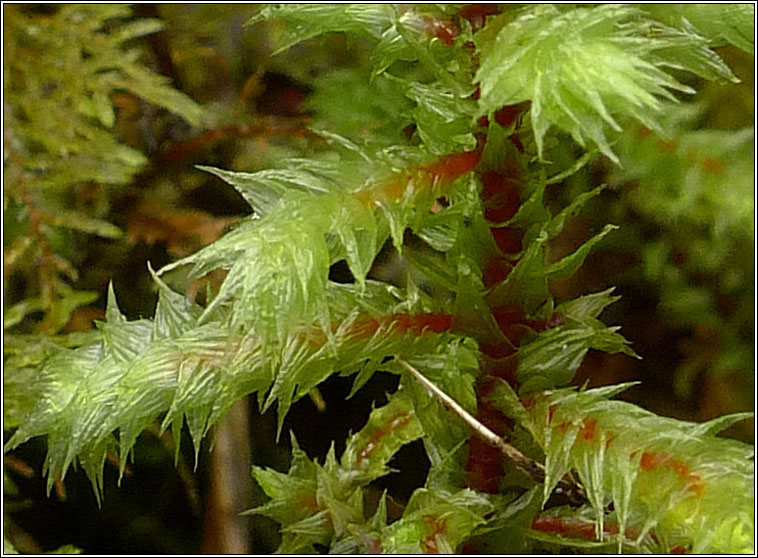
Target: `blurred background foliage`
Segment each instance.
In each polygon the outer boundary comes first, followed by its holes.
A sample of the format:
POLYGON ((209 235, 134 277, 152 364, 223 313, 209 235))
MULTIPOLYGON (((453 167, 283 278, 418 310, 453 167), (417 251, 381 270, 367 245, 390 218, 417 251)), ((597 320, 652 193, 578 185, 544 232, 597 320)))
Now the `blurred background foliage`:
MULTIPOLYGON (((607 320, 620 324, 644 360, 633 362, 599 354, 585 361, 585 376, 593 384, 637 378, 643 382, 628 395, 637 403, 655 412, 688 420, 706 420, 733 410, 752 410, 754 405, 754 269, 754 207, 755 185, 754 162, 754 57, 732 47, 716 49, 742 81, 738 84, 718 84, 690 81, 698 93, 681 103, 667 108, 662 135, 640 126, 628 126, 617 144, 621 165, 615 166, 600 158, 568 180, 568 187, 558 195, 570 197, 591 185, 605 183, 609 186, 593 204, 594 211, 580 218, 576 227, 595 229, 605 219, 622 226, 622 231, 607 240, 568 284, 553 286, 577 293, 576 288, 616 285, 623 299, 608 311, 607 320)), ((746 440, 753 440, 754 424, 744 422, 728 431, 730 435, 746 440)))
MULTIPOLYGON (((224 182, 193 167, 198 164, 254 172, 288 156, 305 156, 323 147, 307 130, 308 125, 369 139, 375 134, 403 136, 404 113, 414 105, 380 80, 366 88, 371 53, 366 44, 335 35, 300 44, 275 57, 270 56, 276 25, 243 26, 261 6, 212 4, 66 5, 3 5, 4 53, 4 359, 20 372, 4 379, 5 391, 24 381, 24 363, 40 357, 47 342, 77 344, 104 312, 108 280, 113 280, 121 309, 129 319, 152 315, 157 296, 145 262, 158 268, 217 239, 250 207, 224 182)), ((742 82, 728 85, 705 84, 687 77, 699 93, 669 110, 661 135, 629 125, 617 145, 621 167, 601 157, 547 193, 556 206, 601 183, 608 187, 553 244, 554 257, 570 252, 610 221, 621 226, 571 279, 552 282, 557 301, 615 286, 622 299, 606 311, 604 322, 618 324, 643 361, 590 352, 576 379, 594 386, 638 379, 642 381, 624 397, 662 415, 698 421, 754 407, 754 57, 730 46, 718 51, 742 82)), ((216 434, 215 452, 203 452, 196 471, 187 442, 175 468, 170 438, 144 432, 121 487, 116 489, 116 466, 107 470, 103 508, 98 509, 85 474, 70 474, 48 499, 41 474, 45 441, 37 439, 4 458, 5 535, 18 551, 49 551, 70 543, 88 553, 270 552, 278 544, 277 524, 260 517, 237 517, 233 509, 251 508, 264 500, 249 476, 250 463, 287 470, 290 452, 287 435, 275 445, 275 417, 258 414, 252 401, 243 402, 216 434)), ((333 438, 340 454, 346 435, 362 426, 373 404, 395 388, 397 377, 379 374, 348 402, 350 379, 334 378, 322 386, 323 407, 305 399, 295 404, 285 422, 309 456, 323 459, 333 438)), ((392 465, 402 472, 380 480, 400 504, 425 477, 423 449, 412 443, 401 450, 392 465)), ((743 420, 727 433, 745 441, 754 439, 753 425, 743 420)), ((4 435, 22 410, 4 409, 4 435)), ((386 279, 392 272, 388 261, 373 273, 386 279)), ((566 158, 575 158, 580 148, 567 142, 566 158)))

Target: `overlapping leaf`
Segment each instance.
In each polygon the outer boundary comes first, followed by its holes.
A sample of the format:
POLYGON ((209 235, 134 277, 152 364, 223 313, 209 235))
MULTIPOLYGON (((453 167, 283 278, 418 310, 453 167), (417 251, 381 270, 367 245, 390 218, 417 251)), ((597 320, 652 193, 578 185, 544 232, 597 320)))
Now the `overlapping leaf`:
POLYGON ((621 130, 617 119, 632 117, 654 129, 664 99, 675 100, 671 91, 693 92, 663 70, 668 67, 685 69, 711 79, 735 79, 728 67, 708 48, 706 40, 690 29, 672 29, 646 21, 633 6, 606 5, 563 12, 554 6, 537 6, 528 8, 516 19, 505 25, 499 20, 492 24, 502 26, 493 44, 480 44, 486 49, 475 80, 481 83, 480 107, 484 114, 490 113, 503 106, 531 100, 531 121, 540 155, 544 153, 544 138, 549 128, 554 125, 567 132, 583 146, 589 139, 608 157, 618 162, 607 137, 606 129, 621 130))
POLYGON ((476 527, 485 523, 484 516, 493 510, 492 504, 486 497, 473 491, 465 489, 452 494, 439 490, 418 489, 412 496, 402 518, 384 529, 381 539, 383 552, 390 554, 454 554, 462 543, 470 536, 476 527))
MULTIPOLYGON (((293 460, 289 473, 285 474, 257 467, 253 468, 253 475, 271 500, 266 504, 249 512, 268 516, 283 524, 283 539, 279 552, 312 549, 313 544, 329 545, 341 539, 350 539, 355 535, 362 534, 362 542, 378 541, 378 535, 368 533, 363 515, 362 488, 372 480, 388 473, 387 463, 400 447, 422 435, 422 429, 415 415, 411 400, 401 392, 392 396, 386 405, 373 410, 365 427, 348 440, 346 449, 338 464, 332 448, 323 466, 309 460, 299 448, 293 436, 293 460)), ((376 530, 385 527, 385 521, 374 521, 376 530)))
POLYGON ((423 432, 421 424, 415 415, 413 398, 401 388, 386 405, 373 411, 366 426, 350 438, 339 465, 331 450, 323 466, 308 460, 293 440, 293 462, 288 475, 256 467, 252 473, 271 500, 266 504, 249 512, 268 516, 282 523, 283 540, 278 552, 312 551, 314 544, 330 546, 332 552, 432 553, 443 552, 452 553, 468 538, 475 528, 485 522, 484 516, 494 509, 489 499, 470 490, 462 490, 452 493, 441 490, 418 489, 412 496, 400 520, 387 526, 385 496, 381 500, 372 518, 364 519, 361 501, 361 489, 372 480, 389 472, 386 464, 401 446, 421 436, 423 432))
POLYGON ((282 51, 299 42, 320 35, 333 32, 345 32, 359 36, 380 37, 384 30, 396 16, 396 9, 393 5, 385 4, 368 5, 356 4, 330 5, 326 4, 316 5, 279 4, 265 7, 247 23, 251 25, 266 20, 280 20, 283 24, 280 36, 276 39, 277 51, 282 51))
POLYGON ((334 129, 359 135, 368 133, 378 139, 397 142, 402 139, 400 122, 415 124, 419 138, 430 152, 439 154, 472 149, 476 143, 473 135, 475 104, 470 98, 474 90, 467 68, 470 64, 470 55, 466 50, 450 48, 434 38, 434 15, 422 15, 415 7, 392 7, 349 4, 337 6, 324 5, 307 7, 277 6, 266 7, 248 23, 272 21, 280 25, 276 52, 280 52, 299 42, 324 33, 343 32, 352 37, 367 37, 378 41, 372 52, 372 87, 385 93, 378 98, 372 89, 356 89, 352 81, 349 89, 333 87, 354 73, 342 70, 318 78, 316 84, 322 86, 308 103, 315 111, 320 122, 334 129), (427 71, 384 75, 396 61, 417 61, 427 71), (415 109, 401 110, 408 101, 398 97, 404 94, 416 104, 415 109), (379 125, 389 133, 383 137, 376 135, 377 120, 379 125), (385 98, 396 99, 390 111, 385 98), (365 119, 372 114, 378 117, 369 122, 365 119), (334 117, 331 122, 323 120, 330 116, 334 117))
MULTIPOLYGON (((610 536, 604 526, 605 522, 616 522, 618 535, 611 538, 619 544, 641 544, 650 538, 691 549, 692 553, 740 553, 753 551, 754 503, 752 497, 753 447, 736 441, 716 438, 715 434, 735 421, 746 418, 745 414, 723 417, 703 424, 689 423, 661 417, 628 403, 607 399, 629 386, 623 384, 585 391, 561 390, 536 396, 529 404, 529 418, 523 419, 545 451, 547 476, 543 493, 546 498, 563 475, 571 469, 576 470, 586 490, 594 515, 597 539, 610 536), (613 514, 607 517, 608 505, 612 504, 613 514)), ((580 517, 583 512, 577 511, 573 517, 580 517)))
POLYGON ((140 20, 117 26, 116 20, 132 15, 128 6, 71 5, 63 7, 43 24, 17 10, 9 11, 9 30, 17 36, 16 42, 31 48, 31 54, 20 55, 18 46, 10 50, 8 60, 13 65, 15 78, 8 85, 9 116, 15 136, 20 140, 26 166, 36 174, 35 182, 41 186, 59 188, 90 180, 112 184, 126 183, 147 161, 141 153, 118 142, 110 132, 116 118, 110 95, 117 89, 123 89, 176 113, 195 125, 201 124, 203 109, 188 97, 169 86, 164 78, 144 68, 139 62, 140 52, 136 50, 124 51, 123 42, 159 30, 161 26, 157 20, 140 20), (44 92, 55 86, 59 95, 52 96, 44 92))
MULTIPOLYGON (((564 323, 525 340, 516 350, 523 393, 567 384, 588 349, 631 352, 623 338, 596 318, 614 299, 607 290, 553 307, 547 279, 571 275, 610 227, 554 263, 546 260, 547 246, 582 205, 601 190, 586 193, 553 217, 543 204, 544 178, 523 184, 528 198, 511 220, 495 225, 524 227, 524 249, 507 278, 487 292, 481 274, 484 258, 494 250, 490 223, 484 219, 477 180, 469 173, 482 161, 496 169, 508 133, 492 123, 484 153, 476 151, 471 51, 432 37, 425 14, 392 6, 283 6, 267 6, 251 21, 278 20, 280 50, 321 33, 342 32, 376 42, 372 73, 398 72, 380 82, 394 95, 405 94, 409 102, 372 149, 329 131, 319 132, 337 151, 316 158, 287 160, 281 168, 246 174, 203 167, 235 187, 256 211, 222 239, 154 275, 160 295, 154 320, 126 321, 111 291, 106 316, 94 339, 78 349, 48 348, 47 360, 23 363, 39 398, 26 418, 13 417, 18 427, 5 448, 13 448, 34 436, 48 435, 48 486, 78 460, 100 493, 106 452, 118 449, 122 472, 138 434, 158 419, 178 437, 185 422, 196 446, 236 399, 255 392, 264 408, 278 404, 279 428, 291 404, 334 373, 355 374, 354 392, 379 368, 399 371, 386 357, 401 356, 414 364, 471 412, 477 407, 475 384, 480 356, 474 342, 462 334, 474 313, 472 332, 502 335, 489 308, 515 304, 532 318, 557 314, 564 323), (406 291, 368 280, 367 273, 387 236, 401 249, 408 228, 431 247, 407 252, 411 261, 446 292, 434 302, 410 282, 406 291), (228 274, 205 309, 175 292, 163 281, 171 270, 191 264, 191 280, 222 268, 228 274), (328 281, 329 266, 344 258, 357 281, 343 286, 328 281), (405 143, 389 137, 405 120, 416 125, 417 135, 405 143)), ((324 545, 336 552, 454 552, 494 514, 498 523, 509 514, 536 514, 534 490, 505 510, 490 498, 463 487, 466 429, 416 384, 403 386, 384 407, 374 409, 365 428, 350 438, 340 462, 332 450, 323 466, 309 460, 293 441, 293 464, 288 474, 256 468, 253 475, 272 501, 255 511, 282 523, 282 552, 303 553, 324 545), (426 486, 415 492, 400 519, 388 526, 384 496, 372 517, 364 518, 362 487, 386 473, 398 448, 422 436, 432 466, 426 486)), ((626 527, 634 527, 637 549, 648 535, 684 543, 695 552, 742 551, 752 545, 752 505, 747 497, 733 503, 726 495, 747 494, 752 478, 747 447, 712 437, 718 423, 691 425, 665 419, 608 398, 624 386, 597 390, 536 393, 526 407, 511 388, 493 392, 505 398, 501 408, 534 436, 546 455, 545 498, 565 472, 575 469, 586 488, 590 505, 568 517, 584 520, 591 515, 598 537, 611 519, 619 524, 618 546, 631 544, 626 527), (616 511, 604 516, 611 501, 616 511)), ((662 68, 688 69, 710 79, 732 76, 690 27, 670 28, 645 20, 636 9, 618 5, 575 9, 526 7, 516 19, 493 17, 477 39, 482 59, 480 112, 488 115, 503 105, 532 100, 531 120, 541 155, 548 127, 556 125, 582 143, 589 139, 613 159, 606 131, 630 115, 654 127, 654 114, 671 90, 687 91, 662 68)), ((101 68, 110 86, 142 91, 143 96, 198 121, 193 105, 164 91, 165 83, 132 68, 118 76, 101 68)), ((106 97, 93 93, 77 110, 105 126, 113 124, 106 97)), ((116 164, 97 167, 97 180, 122 180, 133 171, 116 164)), ((154 30, 154 21, 124 27, 114 43, 154 30)), ((116 163, 143 164, 131 150, 115 150, 116 163)), ((322 116, 337 113, 324 95, 313 106, 322 116)), ((84 224, 104 234, 116 234, 96 221, 84 224)), ((713 32, 709 38, 731 40, 726 31, 713 32)), ((347 112, 365 104, 365 99, 344 106, 347 112)), ((517 160, 527 166, 528 152, 517 160)))
POLYGON ((684 27, 688 25, 694 26, 700 34, 707 38, 715 46, 720 46, 724 43, 730 43, 752 54, 754 50, 754 30, 755 6, 747 3, 723 4, 676 4, 665 7, 658 5, 647 5, 643 8, 653 17, 673 27, 684 27))
MULTIPOLYGON (((161 22, 151 19, 128 20, 134 15, 129 5, 69 4, 55 7, 44 13, 21 6, 9 7, 4 13, 4 59, 7 70, 4 85, 4 124, 7 132, 8 166, 4 183, 6 199, 5 218, 21 217, 20 228, 5 230, 9 244, 23 239, 28 249, 39 254, 28 258, 25 271, 29 285, 41 284, 38 297, 33 290, 15 309, 16 314, 31 307, 45 314, 37 329, 50 335, 59 332, 70 319, 74 310, 92 302, 92 294, 74 291, 69 284, 77 277, 75 258, 57 245, 56 236, 71 230, 113 239, 123 236, 120 229, 103 218, 110 187, 128 184, 147 163, 147 159, 138 149, 120 142, 117 136, 116 96, 123 90, 166 109, 194 125, 200 125, 206 113, 197 103, 171 86, 167 79, 145 67, 142 49, 128 47, 128 41, 161 30, 161 22), (88 210, 72 210, 73 190, 86 184, 107 187, 97 196, 100 201, 88 210), (29 215, 43 224, 36 229, 25 221, 29 215)), ((19 261, 7 258, 7 272, 21 267, 19 261)))
POLYGON ((180 432, 185 421, 197 450, 208 429, 222 418, 236 399, 254 392, 268 405, 278 402, 279 427, 291 404, 336 371, 347 374, 365 370, 356 377, 356 390, 387 356, 395 354, 410 356, 436 351, 435 333, 409 335, 407 326, 398 326, 402 317, 428 308, 429 301, 406 299, 401 290, 368 281, 364 287, 329 283, 328 298, 335 321, 329 324, 328 337, 317 323, 288 332, 281 344, 273 340, 267 345, 253 332, 232 331, 226 322, 215 320, 200 324, 201 309, 174 292, 156 276, 160 294, 155 320, 127 321, 119 311, 112 290, 105 322, 100 324, 99 337, 79 349, 53 348, 53 353, 39 364, 35 392, 41 397, 22 420, 5 448, 12 449, 34 436, 47 435, 49 448, 46 469, 49 473, 49 486, 78 459, 89 475, 98 494, 102 488, 102 467, 108 450, 118 448, 122 473, 138 435, 163 415, 162 428, 171 428, 178 446, 180 432), (118 443, 112 435, 118 431, 118 443))

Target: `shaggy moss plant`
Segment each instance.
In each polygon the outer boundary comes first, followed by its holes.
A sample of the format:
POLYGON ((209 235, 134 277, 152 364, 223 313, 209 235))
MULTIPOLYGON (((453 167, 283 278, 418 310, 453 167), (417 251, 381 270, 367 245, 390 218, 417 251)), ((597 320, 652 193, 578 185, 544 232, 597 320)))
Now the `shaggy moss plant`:
MULTIPOLYGON (((86 471, 98 496, 103 490, 103 465, 109 450, 118 453, 122 475, 138 435, 157 419, 174 433, 177 448, 185 424, 196 447, 236 400, 254 393, 263 410, 276 407, 280 427, 292 404, 332 375, 352 376, 354 394, 379 370, 400 375, 399 387, 347 441, 341 456, 333 449, 322 463, 308 457, 294 438, 290 471, 254 467, 253 476, 271 500, 249 513, 266 515, 281 524, 280 552, 391 553, 489 552, 499 554, 574 550, 669 553, 750 553, 754 552, 753 446, 715 436, 744 415, 727 416, 700 425, 666 418, 613 398, 630 384, 590 389, 571 387, 572 379, 589 349, 637 356, 616 328, 598 318, 616 299, 610 290, 557 301, 551 293, 551 279, 570 277, 606 236, 624 233, 610 224, 560 258, 550 257, 552 243, 602 186, 578 195, 563 208, 549 207, 546 195, 593 159, 619 164, 615 141, 631 126, 661 131, 662 116, 694 92, 692 75, 711 81, 736 79, 711 47, 727 43, 752 51, 752 5, 691 5, 671 11, 627 5, 299 5, 265 6, 249 23, 248 32, 269 33, 276 55, 325 34, 344 33, 351 63, 315 77, 309 107, 314 137, 309 153, 251 174, 200 166, 227 182, 247 200, 254 211, 220 240, 151 274, 160 294, 154 317, 127 321, 110 289, 105 320, 81 347, 44 346, 44 358, 6 367, 6 377, 22 369, 35 380, 17 388, 18 396, 32 401, 5 447, 9 451, 35 436, 46 436, 49 488, 76 463, 86 471), (415 490, 399 516, 389 519, 386 494, 373 506, 366 497, 371 482, 390 472, 391 458, 402 446, 420 438, 431 465, 425 483, 415 490), (180 294, 179 280, 197 280, 218 269, 227 272, 222 284, 199 302, 180 294), (407 277, 395 285, 371 271, 387 243, 396 249, 407 277), (331 281, 330 267, 345 262, 352 280, 331 281)), ((93 95, 90 110, 107 121, 108 107, 93 95)))

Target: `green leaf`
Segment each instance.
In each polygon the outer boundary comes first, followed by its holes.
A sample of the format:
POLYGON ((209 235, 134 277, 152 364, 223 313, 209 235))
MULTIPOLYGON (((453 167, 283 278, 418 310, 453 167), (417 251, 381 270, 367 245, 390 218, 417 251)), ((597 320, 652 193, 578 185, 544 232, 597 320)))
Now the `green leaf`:
POLYGON ((362 491, 351 479, 342 476, 342 471, 337 462, 334 452, 333 444, 326 458, 324 466, 319 468, 317 472, 318 483, 317 498, 320 504, 329 510, 330 524, 337 538, 345 534, 347 526, 352 523, 361 523, 363 519, 363 508, 362 491))
POLYGON ((184 296, 174 291, 159 278, 148 261, 148 269, 159 290, 159 296, 154 319, 154 330, 153 334, 155 339, 161 339, 166 337, 177 338, 197 324, 198 319, 202 313, 202 308, 184 296))
POLYGON ((117 28, 114 32, 110 34, 109 39, 116 45, 134 39, 161 31, 164 27, 163 22, 157 19, 140 19, 125 24, 117 28))
POLYGON ((459 151, 470 151, 476 147, 476 140, 473 134, 471 123, 476 110, 475 102, 469 98, 461 97, 454 90, 440 84, 428 85, 412 82, 407 85, 406 95, 415 102, 417 106, 411 113, 422 141, 432 153, 443 154, 459 151))
POLYGON ((462 490, 453 494, 423 489, 417 489, 411 497, 402 518, 386 528, 382 534, 382 551, 387 554, 456 553, 459 547, 471 534, 475 528, 485 522, 484 516, 492 510, 492 505, 485 497, 470 490, 462 490))
POLYGON ((188 96, 170 86, 169 79, 151 72, 134 64, 123 68, 123 76, 114 76, 111 80, 114 87, 126 90, 154 104, 178 115, 194 126, 201 126, 205 114, 204 109, 188 96))
POLYGON ((652 17, 672 27, 686 27, 691 25, 702 35, 710 41, 713 46, 718 46, 728 43, 732 44, 749 53, 754 53, 754 32, 753 25, 755 14, 755 6, 751 4, 725 3, 721 4, 677 4, 669 6, 665 9, 659 5, 645 5, 644 9, 652 17))
POLYGON ((523 242, 526 247, 515 266, 504 281, 495 286, 487 295, 488 304, 492 307, 515 305, 523 307, 528 315, 538 312, 541 307, 551 299, 548 284, 549 278, 569 277, 575 273, 592 249, 611 231, 618 227, 606 225, 602 231, 580 246, 577 250, 555 262, 546 263, 546 255, 548 242, 562 231, 568 220, 574 216, 587 201, 598 195, 602 187, 579 195, 565 208, 552 218, 543 201, 545 182, 540 181, 526 201, 522 203, 515 215, 501 226, 515 226, 526 229, 523 242))
POLYGON ((493 502, 496 510, 489 519, 487 525, 478 528, 472 541, 476 545, 492 553, 510 551, 523 553, 525 555, 534 550, 526 536, 531 521, 540 510, 542 486, 534 486, 512 501, 499 495, 493 502))
POLYGON ((116 226, 106 221, 92 217, 77 211, 59 211, 53 217, 51 221, 51 225, 78 230, 90 234, 113 239, 121 238, 123 234, 122 230, 116 226))
POLYGON ((568 322, 575 321, 582 323, 588 323, 587 318, 597 318, 604 308, 621 298, 618 296, 610 296, 614 289, 614 287, 601 292, 585 295, 563 303, 556 307, 555 313, 564 317, 568 322))
POLYGON ((336 69, 319 76, 313 81, 314 92, 306 101, 306 107, 315 113, 315 127, 332 131, 343 136, 364 138, 377 141, 391 143, 403 141, 403 130, 410 122, 410 112, 413 107, 411 100, 406 96, 402 81, 394 79, 387 75, 380 75, 371 79, 368 68, 354 68, 336 69))
POLYGON ((277 46, 274 53, 279 53, 295 44, 321 34, 336 32, 344 32, 360 36, 379 38, 383 32, 397 16, 395 7, 388 4, 364 5, 360 4, 322 5, 301 5, 282 4, 266 6, 248 21, 246 25, 252 25, 262 21, 271 20, 281 21, 283 25, 278 30, 278 36, 273 39, 277 46))
POLYGON ((6 534, 4 532, 3 549, 3 553, 6 554, 18 554, 18 552, 15 548, 11 541, 8 539, 6 534))
POLYGON ((38 379, 38 370, 31 366, 25 367, 15 367, 13 359, 9 359, 4 363, 3 386, 4 401, 3 410, 3 424, 6 429, 17 428, 33 409, 41 395, 42 387, 38 379))
MULTIPOLYGON (((368 362, 380 363, 384 357, 395 354, 410 356, 432 352, 437 345, 434 334, 411 336, 398 323, 409 315, 392 313, 420 311, 421 296, 410 302, 394 288, 368 281, 362 290, 358 285, 331 285, 329 298, 336 315, 344 320, 336 324, 331 340, 315 329, 294 329, 280 347, 274 342, 264 347, 261 337, 251 332, 239 335, 217 320, 197 325, 200 309, 171 290, 156 277, 160 293, 156 320, 127 321, 120 311, 111 286, 105 322, 98 324, 99 332, 92 344, 74 350, 60 348, 41 363, 34 391, 24 390, 14 396, 22 411, 31 405, 22 401, 24 394, 37 399, 28 416, 12 419, 20 425, 7 445, 8 450, 36 435, 48 435, 47 469, 50 486, 77 458, 89 476, 98 497, 102 490, 102 470, 107 450, 118 445, 122 475, 128 456, 139 434, 165 412, 162 428, 172 428, 177 449, 182 425, 186 422, 197 452, 211 425, 221 420, 235 399, 256 391, 261 399, 270 386, 269 403, 278 400, 280 425, 290 404, 337 370, 350 372, 362 369, 368 362), (356 309, 371 310, 370 318, 359 319, 356 309), (372 317, 378 314, 388 317, 381 322, 372 317), (119 429, 118 443, 112 436, 119 429)), ((21 367, 24 363, 17 359, 11 365, 21 367)))
POLYGON ((291 169, 273 169, 260 171, 255 173, 233 172, 206 166, 198 165, 197 168, 214 174, 235 188, 259 215, 264 215, 272 210, 285 193, 292 191, 298 191, 320 193, 328 193, 335 189, 335 183, 339 176, 339 171, 334 164, 303 160, 289 160, 291 169))
POLYGON ((537 426, 526 408, 511 385, 499 378, 494 378, 494 387, 486 396, 485 400, 492 403, 496 408, 500 410, 507 416, 515 420, 530 432, 535 434, 537 426))
POLYGON ((218 268, 226 268, 229 272, 219 292, 201 316, 201 324, 220 316, 222 305, 235 301, 229 320, 232 328, 254 329, 256 333, 266 339, 277 339, 281 344, 293 328, 309 325, 316 319, 326 328, 330 320, 324 294, 331 259, 325 235, 330 226, 329 216, 334 213, 336 200, 332 197, 316 197, 294 192, 282 198, 276 209, 262 219, 249 218, 240 222, 237 228, 215 243, 186 258, 164 268, 161 274, 181 265, 193 262, 192 279, 218 268))
POLYGON ((95 322, 102 333, 103 348, 106 354, 123 363, 127 363, 148 348, 153 339, 153 327, 151 321, 146 319, 128 322, 120 312, 116 303, 112 283, 109 287, 109 297, 106 312, 106 322, 95 322))
POLYGON ((491 307, 508 306, 516 304, 522 305, 528 313, 536 312, 550 297, 545 270, 545 244, 548 240, 547 235, 543 233, 529 244, 516 265, 504 281, 492 289, 487 298, 487 302, 491 307))
POLYGON ((353 275, 361 286, 365 286, 365 279, 386 237, 386 232, 382 232, 371 210, 352 196, 343 196, 342 200, 335 212, 335 218, 327 234, 329 236, 336 236, 344 248, 345 258, 353 275))
MULTIPOLYGON (((527 200, 522 203, 512 218, 505 222, 502 226, 514 226, 526 228, 525 239, 528 244, 533 238, 536 233, 538 237, 542 232, 540 225, 550 222, 550 214, 544 204, 543 198, 545 190, 546 184, 543 182, 534 189, 527 200)), ((551 224, 546 232, 548 234, 560 226, 560 217, 556 217, 555 224, 551 224)))
MULTIPOLYGON (((470 434, 468 427, 454 416, 415 379, 407 384, 403 383, 403 389, 407 389, 413 400, 416 414, 424 432, 424 446, 430 462, 430 469, 426 484, 427 488, 449 490, 457 489, 464 481, 465 449, 464 445, 470 434)), ((468 411, 474 414, 476 407, 475 380, 479 373, 478 350, 469 340, 460 342, 451 341, 443 347, 439 347, 435 353, 408 358, 408 360, 436 385, 452 397, 468 411)), ((397 362, 389 363, 400 367, 397 362)))
POLYGON ((81 554, 85 551, 71 544, 67 544, 59 547, 54 550, 44 553, 47 554, 68 554, 70 555, 81 554))
POLYGON ((387 463, 400 447, 422 436, 423 430, 416 416, 411 400, 401 392, 393 396, 386 405, 373 410, 366 425, 356 434, 349 439, 341 460, 342 468, 351 472, 353 482, 366 483, 390 472, 387 463))
POLYGON ((44 310, 46 306, 40 298, 32 298, 23 300, 6 309, 3 317, 4 325, 4 329, 10 328, 19 323, 28 314, 44 310))
POLYGON ((519 348, 518 377, 522 384, 522 391, 533 391, 539 389, 546 389, 568 385, 589 349, 596 349, 611 353, 621 352, 631 356, 635 356, 624 337, 617 333, 618 327, 606 327, 597 320, 586 318, 584 327, 558 327, 542 332, 531 342, 519 348))
POLYGON ((547 266, 546 271, 547 276, 553 278, 563 278, 572 276, 582 264, 584 260, 592 249, 598 243, 610 232, 619 228, 614 225, 606 225, 602 231, 583 244, 574 252, 547 266))
POLYGON ((600 194, 605 188, 604 184, 590 191, 582 193, 575 197, 570 204, 553 217, 547 230, 548 236, 554 238, 561 233, 568 221, 577 215, 580 210, 587 202, 600 194))
POLYGON ((292 439, 292 463, 288 474, 280 473, 273 470, 253 466, 252 473, 254 478, 266 494, 272 500, 263 506, 244 512, 248 514, 258 514, 265 515, 285 525, 299 521, 313 514, 317 504, 315 499, 317 486, 316 477, 318 464, 313 463, 299 447, 293 435, 292 439))

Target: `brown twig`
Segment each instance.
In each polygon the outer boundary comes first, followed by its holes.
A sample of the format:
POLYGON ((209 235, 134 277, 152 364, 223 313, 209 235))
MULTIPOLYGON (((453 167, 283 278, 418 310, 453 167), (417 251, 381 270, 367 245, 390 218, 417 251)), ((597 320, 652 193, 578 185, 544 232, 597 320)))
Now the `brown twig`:
MULTIPOLYGON (((464 409, 453 399, 406 361, 398 358, 398 362, 404 365, 415 378, 434 396, 441 401, 443 405, 463 419, 474 431, 477 435, 490 445, 499 450, 503 455, 528 474, 537 482, 545 482, 546 474, 544 465, 526 456, 488 428, 464 409)), ((564 477, 557 482, 556 491, 561 493, 574 505, 580 505, 587 502, 586 492, 582 486, 568 477, 564 477)))

